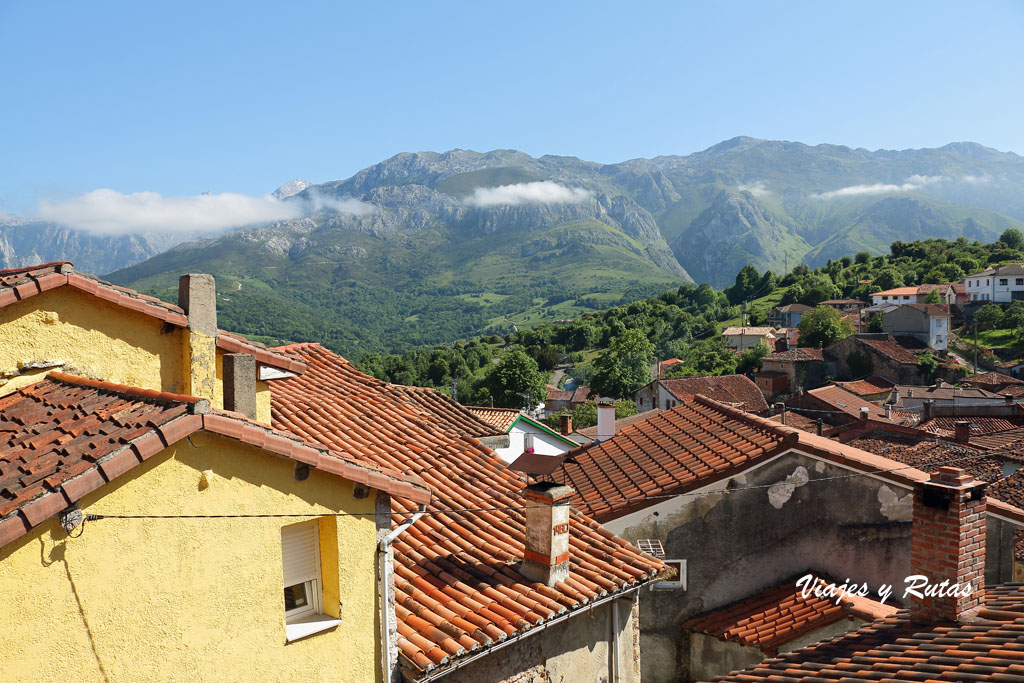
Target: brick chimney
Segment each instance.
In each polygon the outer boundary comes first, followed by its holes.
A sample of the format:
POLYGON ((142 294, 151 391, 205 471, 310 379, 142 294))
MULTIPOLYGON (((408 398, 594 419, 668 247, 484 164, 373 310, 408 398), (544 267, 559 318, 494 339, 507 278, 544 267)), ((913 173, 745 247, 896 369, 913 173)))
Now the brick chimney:
POLYGON ((215 281, 212 275, 204 274, 186 274, 179 277, 178 305, 186 312, 188 320, 188 333, 184 341, 183 358, 185 362, 184 383, 183 392, 214 402, 216 394, 216 351, 217 325, 215 281))
POLYGON ((985 511, 985 482, 978 481, 961 469, 953 467, 941 467, 928 481, 915 483, 911 551, 911 575, 924 575, 932 589, 944 582, 972 587, 970 595, 937 595, 911 596, 910 613, 915 622, 959 621, 970 611, 983 603, 986 518, 985 511))
POLYGON ((569 499, 576 492, 567 486, 550 482, 540 482, 529 485, 524 489, 526 528, 524 556, 520 571, 525 578, 543 583, 550 587, 569 577, 569 499))
POLYGON ((566 435, 570 435, 573 431, 573 422, 572 415, 567 414, 560 416, 560 430, 561 434, 566 435))
POLYGON ((969 421, 959 420, 954 423, 955 434, 954 432, 954 442, 965 444, 969 443, 971 429, 969 421))
POLYGON ((223 387, 224 409, 241 413, 251 419, 256 419, 256 401, 257 367, 255 356, 251 354, 224 354, 223 359, 223 387))
POLYGON ((600 442, 614 437, 616 433, 615 418, 615 403, 608 401, 602 401, 597 404, 598 422, 598 436, 597 440, 600 442))

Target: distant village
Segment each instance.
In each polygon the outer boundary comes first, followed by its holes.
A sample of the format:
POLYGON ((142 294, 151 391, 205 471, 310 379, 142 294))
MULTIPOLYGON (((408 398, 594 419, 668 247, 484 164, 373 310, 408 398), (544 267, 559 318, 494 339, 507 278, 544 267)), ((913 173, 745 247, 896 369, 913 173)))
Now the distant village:
POLYGON ((1024 301, 1024 265, 991 267, 957 282, 894 288, 869 297, 775 306, 764 323, 721 328, 725 346, 737 354, 762 349, 759 367, 747 374, 672 377, 678 358, 654 362, 649 381, 631 396, 598 396, 583 384, 547 387, 546 401, 526 409, 466 405, 435 389, 393 384, 362 373, 347 359, 315 342, 269 347, 218 327, 215 282, 208 274, 181 274, 176 305, 111 284, 61 262, 0 271, 0 584, 4 598, 0 679, 136 680, 224 679, 377 681, 636 682, 745 681, 1024 681, 1024 498, 1024 360, 972 353, 968 331, 982 307, 1024 301), (841 321, 854 331, 829 344, 800 345, 801 323, 814 314, 841 321), (596 425, 573 425, 573 409, 596 403, 596 425), (615 399, 633 399, 638 413, 617 419, 615 399))

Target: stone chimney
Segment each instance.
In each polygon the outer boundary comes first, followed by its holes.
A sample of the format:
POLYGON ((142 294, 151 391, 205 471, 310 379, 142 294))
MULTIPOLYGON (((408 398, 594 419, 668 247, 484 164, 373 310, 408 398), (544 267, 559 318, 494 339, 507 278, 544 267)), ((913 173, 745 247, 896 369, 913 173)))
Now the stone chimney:
POLYGON ((923 402, 922 409, 922 413, 921 422, 931 420, 933 411, 934 399, 928 399, 923 402))
POLYGON ((954 423, 955 432, 954 439, 958 443, 965 444, 969 443, 971 429, 969 421, 959 420, 954 423))
POLYGON ((615 403, 608 401, 602 401, 597 404, 598 422, 598 436, 597 440, 600 442, 614 437, 616 433, 615 418, 615 403))
POLYGON ((941 467, 928 481, 915 483, 911 551, 911 575, 925 577, 933 591, 945 582, 947 590, 940 594, 931 595, 920 587, 921 597, 911 595, 910 609, 911 617, 916 623, 931 623, 939 621, 959 621, 981 604, 984 585, 985 536, 986 530, 985 499, 986 483, 978 481, 961 469, 953 467, 941 467), (955 583, 960 590, 948 591, 955 583))
POLYGON ((191 330, 214 338, 217 334, 216 293, 214 276, 207 274, 186 274, 179 277, 178 304, 184 311, 188 318, 188 325, 191 330))
POLYGON ((576 492, 567 486, 550 482, 540 482, 529 485, 524 489, 526 530, 524 555, 520 573, 528 579, 543 583, 550 587, 569 577, 569 499, 576 492))
POLYGON ((255 356, 251 354, 224 354, 223 359, 223 387, 224 409, 240 413, 251 419, 256 419, 256 401, 257 367, 255 356))
POLYGON ((183 393, 206 399, 215 405, 216 385, 216 352, 217 324, 215 282, 213 276, 206 274, 186 274, 179 278, 178 304, 186 313, 188 321, 188 334, 184 342, 183 357, 185 364, 183 393))
POLYGON ((560 415, 560 430, 561 434, 566 435, 570 435, 573 431, 573 420, 571 414, 560 415))
POLYGON ((885 416, 888 419, 892 419, 893 405, 889 403, 884 404, 885 416))

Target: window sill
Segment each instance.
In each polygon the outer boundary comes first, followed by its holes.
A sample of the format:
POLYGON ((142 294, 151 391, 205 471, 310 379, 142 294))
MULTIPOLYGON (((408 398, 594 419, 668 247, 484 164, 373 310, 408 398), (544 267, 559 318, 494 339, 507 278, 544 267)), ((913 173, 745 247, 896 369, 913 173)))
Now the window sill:
POLYGON ((320 614, 313 614, 286 624, 286 642, 292 642, 326 630, 331 629, 341 624, 341 620, 320 614))

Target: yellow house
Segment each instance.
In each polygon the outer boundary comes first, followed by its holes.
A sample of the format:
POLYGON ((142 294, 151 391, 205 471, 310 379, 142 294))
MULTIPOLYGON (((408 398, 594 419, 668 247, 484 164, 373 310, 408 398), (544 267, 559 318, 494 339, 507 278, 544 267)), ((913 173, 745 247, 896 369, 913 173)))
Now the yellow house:
POLYGON ((391 529, 391 495, 422 506, 431 494, 418 478, 375 467, 268 427, 270 406, 258 407, 256 366, 278 373, 302 372, 302 365, 215 329, 201 332, 195 304, 179 312, 141 296, 97 282, 53 265, 30 271, 0 271, 0 366, 7 381, 0 389, 0 676, 4 681, 326 680, 381 681, 382 584, 389 582, 386 539, 391 529))
POLYGON ((265 424, 270 424, 270 393, 265 378, 283 377, 302 372, 303 364, 217 328, 215 283, 211 275, 183 275, 179 285, 179 306, 75 272, 69 263, 61 262, 0 272, 0 395, 35 381, 54 367, 73 374, 143 388, 192 395, 209 400, 214 408, 227 408, 240 411, 265 424), (240 354, 254 356, 257 374, 251 381, 237 381, 248 368, 225 367, 225 357, 240 354), (254 411, 247 409, 248 394, 240 402, 232 389, 250 390, 254 381, 256 390, 254 411))

